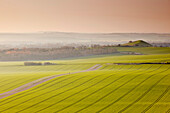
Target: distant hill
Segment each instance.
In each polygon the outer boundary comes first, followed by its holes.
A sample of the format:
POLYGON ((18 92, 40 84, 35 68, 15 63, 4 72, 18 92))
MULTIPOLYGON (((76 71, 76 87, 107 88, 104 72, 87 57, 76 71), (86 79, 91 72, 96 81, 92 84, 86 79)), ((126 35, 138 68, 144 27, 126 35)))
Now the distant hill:
POLYGON ((75 44, 80 45, 89 45, 93 44, 108 45, 112 45, 123 44, 129 41, 130 40, 142 40, 146 41, 150 43, 170 43, 170 33, 168 34, 148 33, 79 33, 59 32, 38 32, 36 33, 0 33, 0 48, 24 48, 22 47, 30 48, 34 47, 35 48, 54 48, 58 47, 71 45, 75 44))
POLYGON ((152 45, 147 42, 146 42, 142 40, 138 40, 136 41, 129 41, 128 43, 124 44, 122 44, 122 46, 126 46, 135 47, 151 47, 152 45))

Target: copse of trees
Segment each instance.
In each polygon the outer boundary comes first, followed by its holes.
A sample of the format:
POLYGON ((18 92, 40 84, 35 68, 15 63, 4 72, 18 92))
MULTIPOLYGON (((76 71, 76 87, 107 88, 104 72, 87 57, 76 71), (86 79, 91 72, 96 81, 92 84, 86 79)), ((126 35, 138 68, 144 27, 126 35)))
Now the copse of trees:
POLYGON ((31 66, 44 65, 58 65, 56 63, 46 62, 43 63, 39 62, 24 62, 24 65, 27 66, 31 66))
POLYGON ((42 64, 41 62, 36 63, 38 62, 24 62, 24 65, 27 66, 39 65, 43 65, 42 64))
POLYGON ((56 63, 46 62, 44 62, 43 65, 58 65, 56 63))

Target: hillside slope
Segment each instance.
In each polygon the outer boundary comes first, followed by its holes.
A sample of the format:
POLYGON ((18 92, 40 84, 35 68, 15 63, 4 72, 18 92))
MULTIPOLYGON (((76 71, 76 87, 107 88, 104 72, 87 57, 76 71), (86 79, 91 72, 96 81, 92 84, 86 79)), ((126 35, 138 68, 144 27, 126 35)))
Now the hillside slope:
POLYGON ((152 45, 142 40, 139 40, 135 41, 128 41, 130 42, 122 45, 123 46, 132 46, 135 47, 133 46, 142 47, 151 47, 152 45))

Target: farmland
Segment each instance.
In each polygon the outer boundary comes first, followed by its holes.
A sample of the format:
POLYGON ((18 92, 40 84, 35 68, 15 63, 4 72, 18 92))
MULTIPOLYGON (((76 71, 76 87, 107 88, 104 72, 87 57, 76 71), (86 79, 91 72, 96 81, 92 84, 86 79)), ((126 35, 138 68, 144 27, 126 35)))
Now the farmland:
POLYGON ((170 112, 170 68, 169 64, 153 64, 131 65, 116 65, 112 63, 126 63, 159 62, 170 62, 170 48, 140 48, 116 47, 120 51, 133 51, 142 53, 144 55, 125 55, 121 54, 117 55, 103 55, 79 58, 75 59, 59 60, 50 61, 58 64, 57 65, 41 66, 24 66, 24 62, 0 62, 0 93, 3 93, 40 78, 67 73, 77 72, 88 69, 97 64, 103 66, 96 70, 77 73, 60 76, 50 80, 42 83, 34 87, 2 99, 0 99, 0 113, 56 113, 60 112, 63 113, 71 113, 75 112, 90 113, 98 112, 109 113, 126 112, 133 113, 137 112, 138 113, 144 112, 153 113, 161 113, 170 112))

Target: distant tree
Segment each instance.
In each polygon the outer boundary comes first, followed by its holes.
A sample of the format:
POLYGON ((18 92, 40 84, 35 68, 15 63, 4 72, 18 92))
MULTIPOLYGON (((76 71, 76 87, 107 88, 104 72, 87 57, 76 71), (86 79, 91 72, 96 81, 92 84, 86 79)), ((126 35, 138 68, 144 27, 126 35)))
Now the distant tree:
POLYGON ((27 66, 40 65, 42 65, 42 63, 38 62, 40 63, 32 62, 24 62, 24 65, 27 66))
POLYGON ((135 44, 135 46, 140 46, 137 44, 135 44))

